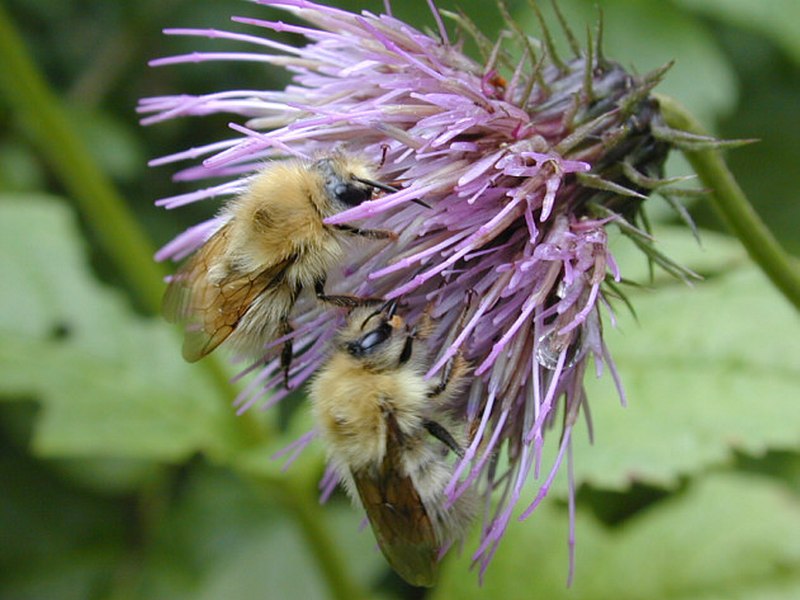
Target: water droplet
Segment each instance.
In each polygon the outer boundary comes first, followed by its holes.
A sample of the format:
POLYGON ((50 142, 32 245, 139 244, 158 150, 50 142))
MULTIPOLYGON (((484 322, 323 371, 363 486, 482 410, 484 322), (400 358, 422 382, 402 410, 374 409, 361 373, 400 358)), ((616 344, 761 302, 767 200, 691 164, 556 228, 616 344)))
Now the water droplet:
POLYGON ((560 335, 554 330, 552 330, 539 338, 538 345, 535 355, 537 361, 540 365, 549 370, 556 370, 561 353, 566 349, 566 356, 564 360, 563 369, 568 369, 575 365, 581 355, 582 335, 573 331, 560 335))

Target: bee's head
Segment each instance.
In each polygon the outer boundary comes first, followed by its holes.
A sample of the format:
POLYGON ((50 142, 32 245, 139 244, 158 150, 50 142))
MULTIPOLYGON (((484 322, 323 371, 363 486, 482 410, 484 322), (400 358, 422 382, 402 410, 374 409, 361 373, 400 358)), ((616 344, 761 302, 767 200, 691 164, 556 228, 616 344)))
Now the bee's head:
POLYGON ((350 356, 365 363, 369 368, 384 369, 394 368, 405 363, 411 358, 413 337, 402 318, 396 314, 397 302, 393 300, 376 310, 372 308, 359 308, 351 312, 341 338, 341 346, 350 356))
POLYGON ((396 189, 373 180, 371 171, 364 162, 356 158, 340 153, 336 153, 329 156, 319 159, 313 163, 314 168, 320 173, 324 192, 324 197, 330 203, 333 210, 328 212, 339 212, 358 205, 371 199, 375 188, 390 192, 398 191, 396 189))

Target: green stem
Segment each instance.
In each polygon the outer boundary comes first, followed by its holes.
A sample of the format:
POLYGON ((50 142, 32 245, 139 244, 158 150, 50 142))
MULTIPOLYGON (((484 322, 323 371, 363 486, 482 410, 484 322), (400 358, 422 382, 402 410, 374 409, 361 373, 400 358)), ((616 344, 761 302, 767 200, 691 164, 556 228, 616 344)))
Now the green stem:
POLYGON ((270 483, 270 490, 276 489, 280 490, 282 502, 293 515, 306 541, 308 549, 316 561, 327 583, 331 597, 337 600, 363 600, 368 596, 353 576, 341 550, 336 546, 316 503, 307 486, 300 481, 284 479, 271 479, 261 476, 262 480, 270 483))
MULTIPOLYGON (((154 249, 148 237, 110 180, 97 166, 84 141, 76 130, 58 99, 36 67, 2 5, 0 6, 0 87, 19 118, 24 130, 63 184, 96 237, 101 247, 124 278, 142 307, 152 313, 159 313, 166 271, 153 260, 154 249)), ((235 396, 236 391, 218 360, 207 358, 203 363, 221 395, 227 401, 235 396)), ((251 443, 263 438, 263 427, 249 414, 238 418, 230 411, 231 418, 236 420, 235 426, 242 429, 244 439, 251 443)))
MULTIPOLYGON (((706 149, 695 151, 683 151, 704 185, 710 189, 713 204, 729 228, 740 240, 753 260, 764 272, 772 282, 796 308, 800 309, 800 270, 795 259, 786 253, 757 214, 727 167, 718 149, 706 149)), ((662 114, 666 122, 671 128, 705 136, 709 135, 687 110, 671 97, 658 96, 662 114)))
POLYGON ((26 133, 62 182, 68 193, 77 203, 88 225, 96 235, 103 250, 117 266, 142 306, 153 313, 159 310, 163 288, 164 269, 153 261, 153 248, 126 204, 113 185, 95 163, 84 142, 74 128, 66 112, 34 64, 4 8, 0 4, 0 85, 26 133))

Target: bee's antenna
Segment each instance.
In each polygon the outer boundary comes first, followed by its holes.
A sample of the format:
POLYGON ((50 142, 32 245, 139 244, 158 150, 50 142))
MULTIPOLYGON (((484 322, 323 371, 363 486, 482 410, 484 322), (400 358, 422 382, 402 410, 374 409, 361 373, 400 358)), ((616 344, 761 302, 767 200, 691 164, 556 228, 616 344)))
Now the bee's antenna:
POLYGON ((421 200, 416 198, 412 198, 411 201, 419 205, 432 210, 432 206, 421 200))
MULTIPOLYGON (((401 191, 398 188, 372 180, 358 177, 354 177, 355 180, 359 182, 377 189, 390 193, 395 193, 401 191)), ((412 198, 411 201, 426 208, 430 209, 433 207, 421 200, 416 198, 412 198)))
POLYGON ((394 315, 396 311, 399 301, 396 299, 392 299, 383 304, 381 307, 372 312, 366 317, 362 323, 361 328, 363 331, 364 326, 374 317, 379 315, 384 312, 387 312, 387 320, 391 319, 394 315))
POLYGON ((354 177, 355 180, 359 182, 374 188, 391 193, 395 193, 399 191, 399 189, 373 180, 358 177, 354 177))
POLYGON ((387 314, 387 319, 392 319, 396 311, 397 307, 399 303, 396 298, 389 301, 383 306, 381 310, 386 310, 387 314))

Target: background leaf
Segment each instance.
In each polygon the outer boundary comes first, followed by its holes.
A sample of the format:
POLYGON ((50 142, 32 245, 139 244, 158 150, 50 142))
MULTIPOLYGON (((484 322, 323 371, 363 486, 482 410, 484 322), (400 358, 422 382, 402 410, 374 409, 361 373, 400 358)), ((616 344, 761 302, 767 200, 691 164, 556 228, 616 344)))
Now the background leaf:
MULTIPOLYGON (((285 508, 268 495, 224 470, 201 466, 186 479, 180 495, 156 532, 143 577, 142 595, 151 600, 201 600, 246 600, 254 598, 327 598, 325 583, 300 531, 285 508)), ((386 568, 368 531, 358 533, 360 517, 355 510, 341 502, 333 501, 327 508, 326 521, 332 522, 338 534, 349 539, 347 552, 359 557, 352 565, 359 579, 373 579, 386 568)))
POLYGON ((54 456, 104 456, 144 458, 175 461, 201 450, 214 454, 223 452, 230 439, 231 414, 218 398, 204 373, 184 363, 180 356, 178 336, 162 320, 138 317, 120 294, 95 283, 87 267, 79 232, 68 209, 56 200, 32 197, 0 197, 0 252, 5 258, 0 267, 0 280, 5 282, 0 302, 0 393, 31 396, 41 401, 42 410, 35 427, 33 445, 40 454, 54 456))
POLYGON ((577 524, 577 570, 573 589, 566 589, 566 511, 547 502, 524 526, 511 526, 480 588, 463 573, 469 564, 467 555, 446 565, 446 574, 433 596, 434 600, 479 598, 600 600, 609 598, 667 600, 793 598, 800 594, 800 499, 781 484, 753 476, 720 473, 691 484, 685 492, 657 504, 613 530, 605 528, 584 510, 579 513, 577 524))
POLYGON ((65 600, 82 600, 93 597, 108 589, 117 565, 125 559, 125 514, 124 506, 107 498, 99 498, 55 479, 39 464, 3 443, 0 447, 0 481, 4 482, 0 502, 0 527, 3 542, 0 546, 0 571, 2 583, 0 597, 17 600, 35 600, 45 598, 65 600))
POLYGON ((640 320, 638 326, 626 312, 620 312, 617 332, 606 327, 606 336, 628 394, 628 408, 621 409, 608 377, 602 381, 586 378, 596 436, 595 447, 591 448, 584 434, 575 437, 576 478, 603 487, 622 489, 634 481, 674 487, 680 479, 716 464, 732 461, 734 450, 760 455, 770 449, 800 449, 800 405, 796 400, 800 382, 800 343, 797 314, 760 273, 749 267, 718 275, 689 290, 674 286, 651 292, 630 294, 640 320))
POLYGON ((677 0, 677 4, 697 12, 731 24, 744 29, 749 29, 763 34, 780 46, 796 63, 800 64, 800 5, 794 0, 772 0, 768 2, 754 2, 747 0, 677 0))

